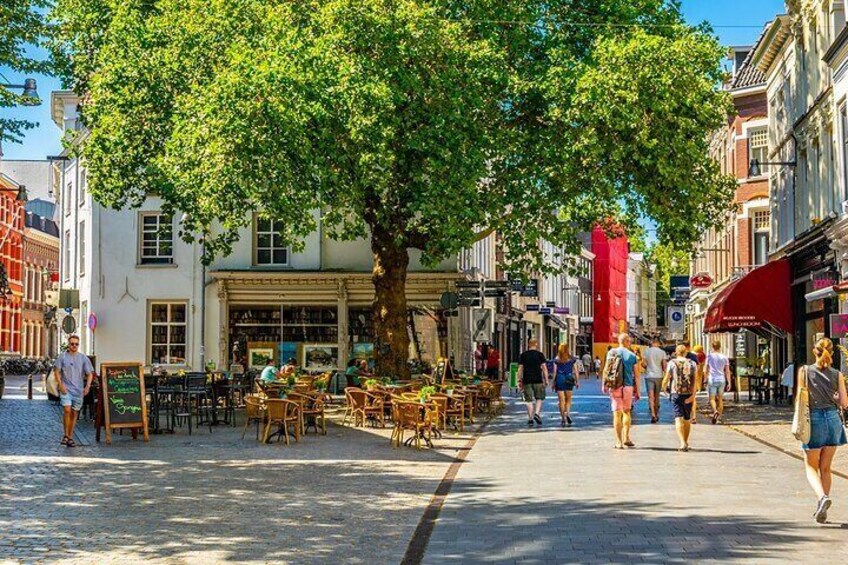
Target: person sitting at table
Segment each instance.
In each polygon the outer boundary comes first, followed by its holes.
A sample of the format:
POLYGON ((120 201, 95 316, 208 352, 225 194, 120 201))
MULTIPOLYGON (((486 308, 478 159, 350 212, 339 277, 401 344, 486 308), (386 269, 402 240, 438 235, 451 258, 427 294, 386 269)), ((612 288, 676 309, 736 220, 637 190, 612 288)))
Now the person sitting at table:
POLYGON ((345 373, 347 381, 347 386, 357 387, 361 387, 362 384, 360 378, 363 377, 370 377, 370 375, 367 371, 367 361, 354 358, 349 361, 345 373))
POLYGON ((279 375, 281 378, 285 378, 289 376, 295 375, 297 368, 297 360, 294 358, 289 358, 286 364, 282 366, 279 375))
POLYGON ((272 382, 277 380, 279 372, 276 367, 273 358, 268 358, 266 362, 266 366, 262 371, 260 376, 260 380, 264 382, 272 382))

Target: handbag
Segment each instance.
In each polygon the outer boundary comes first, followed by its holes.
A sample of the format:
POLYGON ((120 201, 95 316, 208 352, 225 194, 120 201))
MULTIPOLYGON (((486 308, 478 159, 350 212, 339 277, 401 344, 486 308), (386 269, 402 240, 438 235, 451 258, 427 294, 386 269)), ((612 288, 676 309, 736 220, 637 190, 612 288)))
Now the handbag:
POLYGON ((809 443, 811 431, 809 400, 809 393, 806 384, 806 367, 804 370, 801 374, 803 378, 799 384, 792 425, 792 433, 797 440, 803 443, 809 443))

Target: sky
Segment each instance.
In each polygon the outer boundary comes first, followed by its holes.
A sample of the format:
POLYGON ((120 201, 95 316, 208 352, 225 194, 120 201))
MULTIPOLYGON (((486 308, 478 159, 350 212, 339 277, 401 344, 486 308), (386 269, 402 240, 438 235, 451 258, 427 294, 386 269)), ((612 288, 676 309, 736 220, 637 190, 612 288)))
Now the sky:
MULTIPOLYGON (((691 23, 709 22, 713 27, 722 44, 728 46, 754 44, 765 23, 771 20, 776 14, 785 12, 783 0, 683 0, 682 5, 685 18, 691 23)), ((40 124, 34 129, 27 131, 23 144, 3 143, 3 158, 8 160, 25 159, 43 159, 48 155, 58 154, 61 150, 59 131, 50 117, 50 92, 62 88, 59 79, 35 74, 39 94, 43 101, 42 106, 22 108, 0 108, 4 117, 30 120, 40 124)), ((4 77, 13 84, 22 84, 25 76, 14 73, 7 68, 0 67, 0 81, 4 77)), ((35 57, 45 54, 36 52, 35 57)))

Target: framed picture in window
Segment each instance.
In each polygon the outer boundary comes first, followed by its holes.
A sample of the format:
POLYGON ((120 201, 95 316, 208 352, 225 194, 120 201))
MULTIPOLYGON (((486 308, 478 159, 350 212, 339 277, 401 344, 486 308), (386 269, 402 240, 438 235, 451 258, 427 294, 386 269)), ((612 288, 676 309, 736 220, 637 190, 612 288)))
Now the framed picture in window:
POLYGON ((301 345, 300 366, 306 371, 327 371, 336 369, 338 366, 338 346, 334 345, 314 343, 313 344, 305 343, 301 345))
POLYGON ((273 347, 256 347, 254 348, 249 348, 248 353, 248 366, 252 369, 260 369, 265 367, 269 359, 273 361, 275 352, 273 347))

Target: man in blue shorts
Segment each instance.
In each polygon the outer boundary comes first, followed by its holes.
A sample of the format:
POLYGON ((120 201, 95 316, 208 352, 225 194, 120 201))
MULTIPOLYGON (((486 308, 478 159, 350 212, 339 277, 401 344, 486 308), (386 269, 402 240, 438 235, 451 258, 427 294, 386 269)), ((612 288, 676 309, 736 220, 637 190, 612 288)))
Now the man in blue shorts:
POLYGON ((68 340, 68 350, 58 356, 53 369, 57 380, 60 396, 60 404, 63 410, 63 420, 64 434, 61 444, 70 447, 77 446, 73 440, 73 433, 84 398, 89 392, 94 375, 94 371, 90 359, 85 355, 78 352, 80 341, 78 335, 71 335, 68 340))

